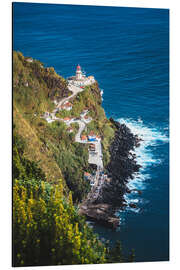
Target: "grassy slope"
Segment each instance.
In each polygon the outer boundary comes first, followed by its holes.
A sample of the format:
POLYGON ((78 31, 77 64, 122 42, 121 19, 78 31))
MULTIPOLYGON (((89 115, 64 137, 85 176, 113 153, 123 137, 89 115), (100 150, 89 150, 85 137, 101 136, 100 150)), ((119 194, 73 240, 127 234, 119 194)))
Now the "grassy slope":
POLYGON ((19 132, 17 133, 23 137, 25 141, 27 146, 25 150, 25 157, 32 161, 36 161, 44 172, 48 180, 54 182, 59 179, 62 178, 62 174, 60 169, 56 162, 55 161, 52 151, 50 149, 46 149, 44 145, 37 135, 36 131, 22 115, 17 108, 15 104, 14 106, 14 122, 18 131, 19 132))
MULTIPOLYGON (((43 132, 42 126, 46 126, 45 121, 41 120, 40 116, 43 112, 52 110, 54 106, 52 102, 53 96, 47 82, 48 73, 41 63, 38 61, 34 60, 33 63, 28 63, 25 57, 20 53, 14 52, 13 55, 13 116, 14 124, 18 132, 25 140, 27 146, 25 153, 26 158, 38 162, 40 166, 44 172, 48 180, 54 182, 63 177, 60 169, 55 160, 52 150, 45 145, 43 140, 41 136, 43 132), (40 126, 42 131, 40 134, 40 126)), ((56 88, 56 96, 59 89, 59 97, 61 97, 68 94, 68 89, 66 89, 66 85, 64 79, 52 72, 48 74, 52 82, 54 77, 55 80, 59 79, 59 84, 56 88), (60 84, 65 91, 67 92, 62 94, 60 87, 58 88, 60 84)))

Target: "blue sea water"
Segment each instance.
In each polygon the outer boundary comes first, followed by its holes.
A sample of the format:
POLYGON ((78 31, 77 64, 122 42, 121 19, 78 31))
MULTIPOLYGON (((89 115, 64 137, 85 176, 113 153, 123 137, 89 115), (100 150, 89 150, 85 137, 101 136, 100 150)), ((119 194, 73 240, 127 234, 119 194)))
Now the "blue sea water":
POLYGON ((128 209, 124 212, 117 213, 121 221, 121 227, 116 231, 94 224, 95 231, 102 237, 113 243, 117 238, 121 240, 124 247, 128 253, 133 247, 135 251, 135 261, 156 261, 169 259, 169 122, 169 11, 164 9, 129 8, 59 5, 13 3, 13 49, 21 51, 25 55, 38 59, 47 66, 53 66, 57 72, 65 77, 72 75, 75 71, 75 67, 79 63, 88 75, 94 75, 103 91, 103 104, 107 117, 112 117, 119 121, 128 125, 132 131, 143 139, 143 143, 136 151, 138 163, 143 166, 138 175, 129 183, 129 187, 136 187, 143 191, 141 195, 133 194, 124 196, 129 201, 137 203, 138 209, 128 209))

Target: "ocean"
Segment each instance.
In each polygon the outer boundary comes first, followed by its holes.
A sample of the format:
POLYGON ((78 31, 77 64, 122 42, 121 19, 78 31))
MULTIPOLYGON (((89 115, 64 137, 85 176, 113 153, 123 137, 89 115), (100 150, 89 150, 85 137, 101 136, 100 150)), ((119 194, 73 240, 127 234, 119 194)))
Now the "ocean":
POLYGON ((119 239, 128 254, 133 247, 135 251, 135 261, 161 261, 169 259, 169 10, 165 9, 133 8, 60 5, 13 3, 13 50, 21 51, 24 55, 38 59, 46 66, 53 66, 58 74, 67 77, 75 73, 76 64, 80 64, 87 75, 94 75, 103 93, 103 104, 107 117, 112 117, 121 123, 125 123, 132 131, 143 139, 141 146, 135 150, 138 162, 142 167, 139 174, 135 175, 133 180, 129 182, 129 186, 137 188, 143 191, 141 195, 136 194, 124 195, 128 201, 137 203, 138 209, 127 209, 123 212, 117 211, 121 224, 119 229, 115 231, 97 224, 93 224, 94 230, 103 238, 108 239, 112 244, 119 239))

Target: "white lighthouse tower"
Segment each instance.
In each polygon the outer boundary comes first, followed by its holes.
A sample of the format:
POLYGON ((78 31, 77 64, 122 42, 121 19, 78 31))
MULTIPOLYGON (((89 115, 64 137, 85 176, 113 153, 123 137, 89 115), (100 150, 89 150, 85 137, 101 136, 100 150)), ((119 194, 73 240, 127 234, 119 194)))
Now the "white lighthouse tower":
POLYGON ((82 73, 80 65, 78 63, 76 70, 76 80, 82 80, 82 73))

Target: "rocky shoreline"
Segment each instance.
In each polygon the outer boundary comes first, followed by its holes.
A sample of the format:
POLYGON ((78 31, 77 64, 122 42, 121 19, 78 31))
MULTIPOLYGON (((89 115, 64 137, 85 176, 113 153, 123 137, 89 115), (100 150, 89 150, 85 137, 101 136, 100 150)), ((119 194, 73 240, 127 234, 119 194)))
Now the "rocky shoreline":
POLYGON ((119 218, 115 216, 116 209, 124 209, 128 206, 133 208, 137 208, 136 204, 129 204, 125 201, 124 196, 125 193, 136 192, 141 192, 137 190, 129 190, 127 186, 128 181, 132 180, 134 172, 138 172, 141 166, 137 164, 136 159, 136 155, 131 153, 131 151, 140 146, 141 139, 136 135, 132 134, 130 130, 125 124, 121 124, 110 117, 110 120, 116 128, 114 139, 110 146, 110 152, 111 158, 109 163, 105 168, 108 175, 108 181, 104 182, 97 198, 94 198, 93 195, 94 190, 92 189, 86 200, 80 205, 79 212, 82 214, 86 215, 87 219, 96 221, 96 222, 115 228, 119 225, 119 218))

